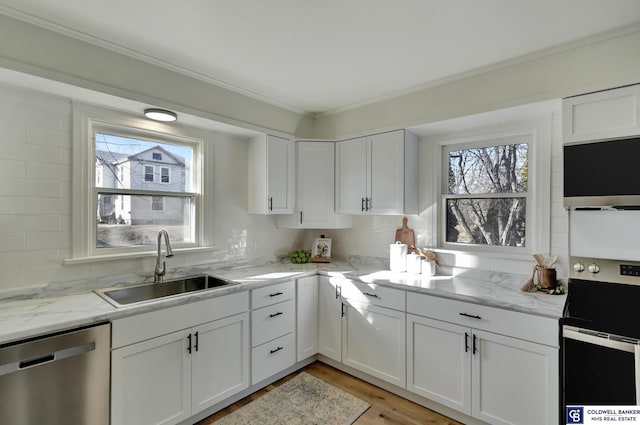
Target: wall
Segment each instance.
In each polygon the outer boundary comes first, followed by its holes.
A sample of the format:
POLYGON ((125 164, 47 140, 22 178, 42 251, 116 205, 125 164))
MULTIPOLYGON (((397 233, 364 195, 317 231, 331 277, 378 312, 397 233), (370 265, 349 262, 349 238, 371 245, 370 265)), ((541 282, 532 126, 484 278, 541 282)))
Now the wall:
POLYGON ((429 87, 385 100, 331 113, 316 116, 315 130, 319 137, 330 137, 341 139, 428 123, 552 99, 556 99, 640 82, 640 26, 635 26, 599 37, 567 45, 512 60, 433 84, 429 87))
MULTIPOLYGON (((22 288, 50 283, 107 276, 113 273, 114 262, 62 265, 63 259, 71 257, 71 206, 72 148, 71 125, 72 110, 70 100, 18 88, 0 85, 0 290, 22 288)), ((247 214, 248 145, 247 140, 217 133, 213 137, 215 209, 206 215, 205 220, 213 228, 215 251, 178 255, 166 261, 168 268, 221 260, 254 258, 288 252, 299 237, 300 231, 276 229, 274 217, 247 214)), ((152 276, 155 258, 117 261, 118 274, 134 273, 152 276)))

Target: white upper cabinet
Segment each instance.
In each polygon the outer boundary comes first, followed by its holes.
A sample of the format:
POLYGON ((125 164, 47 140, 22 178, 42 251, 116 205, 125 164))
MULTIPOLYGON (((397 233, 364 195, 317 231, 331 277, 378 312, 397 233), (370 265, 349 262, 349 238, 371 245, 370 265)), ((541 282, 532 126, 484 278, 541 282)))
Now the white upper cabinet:
POLYGON ((640 84, 572 97, 563 99, 563 137, 565 142, 593 140, 640 135, 640 84))
POLYGON ((249 140, 249 159, 248 170, 249 190, 248 209, 249 213, 262 214, 290 214, 294 212, 295 190, 295 146, 293 141, 269 135, 261 135, 249 140))
POLYGON ((321 142, 301 141, 296 143, 296 186, 296 202, 295 213, 291 215, 278 215, 277 224, 279 228, 302 228, 317 229, 346 228, 351 227, 352 219, 349 215, 336 214, 334 202, 334 182, 335 142, 321 142))
POLYGON ((385 133, 342 141, 336 144, 336 212, 346 214, 371 214, 384 215, 417 214, 417 184, 418 162, 417 137, 403 129, 385 133))

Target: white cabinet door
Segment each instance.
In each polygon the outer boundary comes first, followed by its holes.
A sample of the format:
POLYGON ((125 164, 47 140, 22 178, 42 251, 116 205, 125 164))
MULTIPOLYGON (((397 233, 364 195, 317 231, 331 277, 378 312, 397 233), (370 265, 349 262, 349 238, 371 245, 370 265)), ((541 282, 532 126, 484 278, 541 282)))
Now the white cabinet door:
POLYGON ((377 306, 344 301, 345 315, 342 322, 342 363, 406 389, 405 355, 406 351, 406 324, 405 313, 390 309, 377 306))
POLYGON ((563 99, 563 136, 565 142, 604 139, 640 135, 640 84, 563 99))
POLYGON ((469 415, 471 414, 471 332, 469 328, 441 321, 408 314, 407 319, 407 389, 413 392, 469 415))
POLYGON ((342 303, 339 284, 332 280, 326 276, 319 276, 319 306, 318 349, 319 353, 328 357, 338 362, 342 361, 342 303))
POLYGON ((193 374, 192 385, 192 414, 197 413, 249 387, 249 313, 244 313, 195 327, 192 331, 192 354, 191 358, 193 374))
POLYGON ((471 380, 473 384, 472 396, 473 416, 494 425, 554 425, 558 423, 558 367, 559 359, 558 349, 517 339, 481 331, 474 331, 475 343, 478 351, 472 356, 472 375, 471 380))
POLYGON ((418 148, 416 136, 403 130, 398 130, 371 136, 338 142, 336 146, 336 212, 349 214, 417 214, 418 148))
POLYGON ((313 142, 301 141, 296 144, 297 153, 296 170, 296 202, 295 215, 278 215, 277 224, 279 228, 300 228, 323 229, 351 227, 352 220, 350 215, 335 214, 335 142, 313 142))
POLYGON ((336 145, 336 181, 335 192, 336 212, 346 214, 364 214, 366 207, 367 190, 368 186, 367 182, 368 170, 370 166, 367 161, 367 139, 363 137, 339 142, 336 145))
POLYGON ((297 362, 315 355, 318 353, 318 312, 319 308, 318 275, 297 279, 296 325, 297 345, 297 362))
POLYGON ((396 131, 370 136, 369 161, 370 166, 369 189, 369 212, 375 214, 404 214, 404 173, 405 169, 404 142, 404 131, 396 131))
POLYGON ((249 183, 248 190, 249 194, 248 209, 250 213, 263 214, 290 214, 294 212, 295 190, 295 146, 293 141, 269 135, 261 135, 250 140, 249 145, 248 177, 249 183))
POLYGON ((126 424, 135 425, 158 424, 175 424, 191 417, 191 359, 187 351, 187 338, 190 332, 186 330, 173 333, 121 348, 112 351, 111 423, 115 425, 126 424))

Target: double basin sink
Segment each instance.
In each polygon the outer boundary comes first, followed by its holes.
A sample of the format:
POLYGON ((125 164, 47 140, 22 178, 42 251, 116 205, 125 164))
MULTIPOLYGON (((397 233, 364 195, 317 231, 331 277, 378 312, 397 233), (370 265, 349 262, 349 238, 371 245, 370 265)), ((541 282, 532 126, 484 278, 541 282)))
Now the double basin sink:
POLYGON ((94 291, 100 296, 115 307, 119 307, 151 301, 157 300, 189 293, 193 293, 218 289, 237 284, 235 282, 207 275, 201 275, 190 277, 158 283, 147 284, 128 287, 100 289, 94 291))

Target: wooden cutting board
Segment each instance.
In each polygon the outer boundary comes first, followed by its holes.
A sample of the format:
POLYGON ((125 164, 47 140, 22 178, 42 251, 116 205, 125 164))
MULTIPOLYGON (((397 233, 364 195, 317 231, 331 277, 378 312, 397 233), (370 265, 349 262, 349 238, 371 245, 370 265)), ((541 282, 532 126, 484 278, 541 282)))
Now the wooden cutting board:
POLYGON ((415 248, 415 235, 413 230, 408 228, 408 218, 403 216, 403 222, 402 227, 396 230, 395 240, 408 245, 408 253, 414 252, 415 248))

